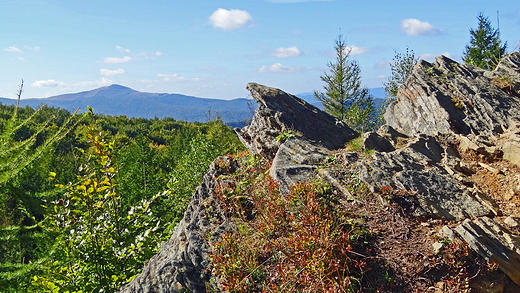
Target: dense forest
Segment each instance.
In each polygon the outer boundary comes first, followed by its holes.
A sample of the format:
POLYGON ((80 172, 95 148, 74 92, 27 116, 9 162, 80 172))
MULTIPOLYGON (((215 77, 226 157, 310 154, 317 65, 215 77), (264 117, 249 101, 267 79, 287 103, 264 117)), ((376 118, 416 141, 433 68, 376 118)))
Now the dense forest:
POLYGON ((138 273, 144 262, 157 252, 161 241, 168 239, 174 227, 180 220, 192 193, 200 182, 210 162, 219 155, 240 151, 244 148, 230 127, 224 125, 218 117, 206 123, 190 123, 169 118, 159 119, 129 118, 125 116, 110 116, 95 114, 93 108, 81 115, 66 110, 43 106, 36 110, 29 107, 20 108, 0 104, 0 152, 0 249, 0 286, 3 292, 113 292, 138 273))

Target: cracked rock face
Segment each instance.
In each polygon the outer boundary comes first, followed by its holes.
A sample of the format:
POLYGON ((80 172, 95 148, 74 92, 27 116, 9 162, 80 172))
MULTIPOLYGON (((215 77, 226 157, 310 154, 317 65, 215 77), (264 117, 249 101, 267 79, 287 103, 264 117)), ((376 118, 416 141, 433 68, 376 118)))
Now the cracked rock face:
POLYGON ((395 151, 386 153, 375 152, 370 159, 360 161, 356 167, 359 177, 368 185, 371 190, 376 192, 385 187, 409 191, 413 194, 412 198, 418 204, 412 210, 413 215, 423 218, 441 218, 449 220, 462 220, 491 214, 489 209, 483 205, 467 190, 461 187, 461 183, 443 169, 440 163, 442 158, 443 148, 432 136, 421 135, 411 141, 404 147, 395 151))
POLYGON ((293 136, 283 143, 278 150, 271 166, 270 175, 273 179, 279 182, 279 188, 282 193, 287 193, 290 191, 290 187, 301 181, 308 181, 315 177, 316 173, 317 164, 323 162, 325 158, 331 155, 331 151, 313 142, 301 137, 293 136))
POLYGON ((395 102, 390 104, 384 116, 387 123, 398 131, 410 136, 414 136, 420 133, 431 135, 452 133, 461 134, 490 135, 504 132, 507 129, 520 125, 520 77, 520 52, 515 52, 505 57, 493 72, 489 72, 474 66, 466 64, 460 64, 444 56, 436 57, 434 64, 421 60, 415 67, 413 73, 404 84, 400 86, 395 102))

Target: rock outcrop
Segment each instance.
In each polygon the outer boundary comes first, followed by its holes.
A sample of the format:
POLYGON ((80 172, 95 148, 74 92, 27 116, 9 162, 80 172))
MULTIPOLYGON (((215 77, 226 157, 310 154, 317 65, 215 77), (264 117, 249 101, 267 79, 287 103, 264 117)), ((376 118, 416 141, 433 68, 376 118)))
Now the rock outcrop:
MULTIPOLYGON (((274 160, 269 174, 279 182, 282 192, 287 192, 291 186, 300 181, 308 180, 315 175, 316 165, 331 154, 331 150, 344 147, 345 143, 359 135, 344 123, 300 99, 283 91, 250 82, 246 87, 259 105, 250 126, 236 130, 239 137, 252 153, 274 160), (279 136, 285 133, 288 136, 283 139, 279 136)), ((144 293, 159 292, 208 292, 212 290, 219 291, 219 284, 210 284, 211 274, 207 269, 210 262, 209 247, 227 231, 233 231, 234 226, 219 209, 218 202, 212 192, 222 181, 215 179, 225 173, 233 173, 237 167, 236 162, 228 157, 219 157, 211 165, 201 184, 193 196, 183 218, 176 228, 170 240, 162 244, 160 252, 147 262, 142 273, 137 276, 128 284, 122 288, 119 292, 140 292, 144 293), (210 223, 209 218, 218 219, 218 225, 210 223)))
POLYGON ((218 157, 210 166, 201 184, 193 195, 183 218, 176 228, 170 240, 166 243, 162 243, 160 252, 146 263, 141 274, 137 275, 130 283, 121 288, 120 292, 136 293, 169 292, 207 292, 210 288, 210 273, 208 272, 210 245, 219 239, 227 231, 233 231, 234 226, 220 211, 218 201, 212 192, 220 182, 216 179, 221 175, 235 172, 237 165, 235 161, 229 157, 218 157), (216 220, 217 224, 211 223, 209 215, 216 220))
POLYGON ((488 261, 497 263, 502 271, 503 270, 516 284, 520 285, 520 237, 512 234, 506 229, 487 217, 481 217, 472 221, 467 219, 460 225, 456 229, 460 236, 476 251, 488 261))
POLYGON ((259 104, 250 126, 235 130, 244 145, 254 154, 262 155, 269 159, 273 159, 281 142, 277 139, 282 133, 292 131, 305 138, 321 145, 329 149, 334 149, 343 148, 347 142, 360 135, 338 119, 322 111, 301 99, 293 95, 284 92, 279 89, 267 87, 254 83, 248 83, 246 87, 249 91, 255 102, 259 104))
POLYGON ((405 190, 413 194, 416 205, 412 211, 415 216, 426 218, 441 218, 449 220, 462 220, 491 214, 490 209, 481 204, 467 189, 462 187, 459 181, 449 174, 443 167, 441 162, 445 151, 433 137, 422 134, 412 140, 404 147, 392 152, 376 152, 369 158, 361 161, 354 167, 362 180, 366 183, 373 192, 378 192, 381 188, 388 187, 395 189, 405 190))
MULTIPOLYGON (((426 223, 430 218, 451 223, 456 233, 446 226, 442 230, 452 242, 455 238, 464 239, 473 250, 489 261, 494 261, 520 287, 520 241, 518 235, 505 228, 497 218, 502 212, 496 202, 470 179, 476 168, 482 168, 495 175, 503 171, 490 166, 489 162, 505 159, 520 165, 518 154, 520 146, 520 71, 520 53, 513 53, 506 57, 492 73, 469 65, 459 64, 446 57, 437 57, 433 65, 423 60, 414 69, 414 73, 399 89, 397 100, 388 107, 385 117, 387 123, 377 131, 363 135, 366 153, 343 151, 346 143, 359 135, 345 124, 298 98, 280 90, 253 83, 248 83, 247 88, 259 106, 250 126, 235 130, 241 140, 251 153, 273 160, 269 175, 280 183, 281 192, 288 192, 295 183, 319 176, 328 181, 348 200, 355 201, 342 181, 323 165, 316 173, 319 163, 341 157, 345 167, 367 186, 373 196, 381 196, 381 190, 387 188, 406 192, 406 211, 426 223), (483 160, 475 166, 464 161, 462 154, 467 153, 483 160)), ((161 251, 145 265, 143 271, 119 292, 201 292, 220 291, 218 284, 210 284, 211 272, 208 268, 210 247, 227 231, 234 231, 234 225, 220 210, 218 201, 211 191, 221 183, 217 177, 225 173, 231 173, 240 166, 229 157, 220 157, 212 163, 202 183, 193 196, 183 219, 168 242, 163 244, 161 251), (219 220, 209 222, 208 217, 219 220)), ((518 215, 512 215, 503 222, 514 228, 518 215)), ((442 249, 442 243, 436 243, 436 251, 442 249)), ((381 204, 387 204, 385 199, 381 197, 381 204)), ((510 197, 516 196, 516 189, 510 197)))
POLYGON ((388 125, 409 136, 414 136, 420 133, 431 135, 456 133, 460 134, 491 135, 503 133, 507 129, 516 128, 520 123, 520 103, 518 89, 520 85, 519 77, 520 73, 520 52, 509 55, 502 60, 495 71, 489 72, 474 66, 466 64, 460 64, 444 56, 437 57, 435 62, 431 63, 421 60, 415 67, 413 73, 399 89, 397 96, 397 100, 389 105, 384 117, 388 125))
MULTIPOLYGON (((452 135, 458 143, 460 150, 464 152, 470 151, 486 160, 497 160, 504 159, 519 165, 518 152, 520 145, 518 138, 520 122, 520 52, 507 55, 492 72, 465 64, 459 64, 444 56, 438 57, 433 65, 423 60, 417 64, 412 75, 399 89, 397 100, 388 107, 385 117, 388 125, 409 136, 424 135, 452 135)), ((463 173, 469 173, 471 168, 464 168, 457 156, 445 148, 443 161, 439 161, 439 156, 420 152, 428 158, 427 165, 431 166, 426 174, 419 165, 409 164, 409 160, 404 160, 412 170, 407 172, 400 171, 400 163, 395 164, 387 157, 408 151, 406 147, 391 154, 380 155, 372 162, 374 169, 365 180, 371 185, 381 185, 381 182, 397 185, 419 191, 416 195, 422 209, 430 216, 442 216, 452 220, 464 220, 456 229, 461 238, 465 240, 471 248, 487 260, 498 263, 500 269, 510 277, 513 282, 520 286, 520 273, 519 236, 511 234, 508 230, 491 218, 483 215, 495 216, 501 213, 496 203, 489 197, 478 191, 463 173), (439 162, 446 172, 432 171, 439 167, 439 162), (443 196, 452 193, 451 199, 434 195, 443 196), (387 170, 382 170, 381 166, 386 166, 387 170)), ((502 172, 484 163, 478 164, 494 174, 498 174, 502 172)))

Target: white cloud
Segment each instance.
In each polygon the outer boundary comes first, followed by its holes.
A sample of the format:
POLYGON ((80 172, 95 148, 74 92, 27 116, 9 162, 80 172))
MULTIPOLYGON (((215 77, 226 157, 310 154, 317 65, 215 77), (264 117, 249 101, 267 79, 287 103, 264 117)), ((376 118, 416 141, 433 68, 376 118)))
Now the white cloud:
POLYGON ((123 58, 117 57, 108 57, 104 58, 103 63, 107 63, 111 64, 122 63, 128 62, 132 60, 132 57, 128 56, 124 56, 123 58))
POLYGON ((385 79, 386 77, 386 75, 379 75, 375 78, 380 79, 385 79))
POLYGON ((354 56, 361 55, 367 52, 368 50, 364 48, 355 46, 356 45, 350 45, 346 47, 347 53, 350 52, 350 56, 354 56))
POLYGON ((123 74, 127 72, 123 69, 112 70, 106 69, 100 69, 100 74, 108 76, 113 76, 119 74, 123 74))
POLYGON ((162 52, 158 51, 157 52, 151 53, 150 54, 147 52, 143 52, 136 54, 133 55, 132 59, 134 60, 138 60, 143 59, 143 58, 147 60, 151 59, 155 59, 156 56, 161 56, 162 54, 162 52))
POLYGON ((199 82, 204 80, 202 78, 194 77, 196 78, 192 78, 192 81, 199 82))
POLYGON ((34 52, 36 52, 40 51, 40 47, 38 46, 32 47, 25 45, 24 48, 30 50, 34 52))
POLYGON ((116 46, 116 49, 121 52, 130 54, 132 52, 128 49, 126 49, 119 46, 116 46))
POLYGON ((441 31, 433 26, 429 23, 427 22, 423 22, 417 19, 406 19, 401 21, 401 30, 407 34, 408 35, 436 35, 441 33, 441 31))
POLYGON ((21 60, 19 61, 25 61, 23 62, 27 61, 22 57, 19 57, 18 55, 17 59, 21 60))
POLYGON ((272 72, 273 73, 285 73, 294 72, 312 69, 312 67, 307 67, 295 66, 293 67, 285 66, 280 63, 274 63, 270 65, 267 65, 269 66, 264 65, 258 69, 257 68, 258 73, 272 72))
POLYGON ((229 10, 218 8, 209 18, 211 24, 215 27, 221 28, 227 30, 239 29, 251 23, 252 19, 251 15, 246 11, 235 9, 229 10))
POLYGON ((291 46, 293 47, 284 48, 282 47, 278 48, 270 53, 270 55, 279 58, 288 58, 300 56, 301 52, 296 46, 291 46))
POLYGON ((89 87, 96 86, 98 87, 110 85, 113 83, 112 80, 105 78, 100 79, 102 80, 90 81, 83 81, 75 83, 69 84, 51 79, 47 80, 42 80, 33 82, 31 86, 38 87, 59 87, 57 86, 64 87, 89 87))
POLYGON ((6 48, 4 48, 4 51, 11 52, 23 52, 20 49, 15 46, 10 46, 6 48))
POLYGON ((180 76, 176 73, 172 75, 168 74, 157 74, 157 77, 159 77, 163 79, 163 80, 169 82, 167 81, 180 82, 185 81, 188 79, 180 76))
POLYGON ((62 82, 61 82, 51 79, 47 80, 44 80, 36 81, 32 83, 32 86, 37 87, 52 87, 63 86, 66 84, 62 82))

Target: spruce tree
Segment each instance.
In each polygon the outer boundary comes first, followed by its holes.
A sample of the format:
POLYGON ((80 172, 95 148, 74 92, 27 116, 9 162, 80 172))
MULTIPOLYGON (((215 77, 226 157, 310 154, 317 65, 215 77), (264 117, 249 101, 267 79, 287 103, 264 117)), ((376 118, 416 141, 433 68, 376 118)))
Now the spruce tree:
POLYGON ((498 64, 501 58, 505 56, 507 47, 507 42, 501 44, 498 30, 493 28, 489 19, 481 13, 478 14, 477 19, 479 23, 477 29, 470 29, 470 43, 466 45, 463 58, 464 62, 470 64, 474 65, 487 70, 493 70, 498 64))
POLYGON ((325 92, 314 91, 315 98, 322 102, 325 111, 343 121, 355 129, 362 131, 372 128, 375 114, 373 103, 373 99, 366 87, 362 87, 361 82, 361 70, 358 62, 354 60, 349 59, 351 51, 342 35, 340 33, 335 42, 336 61, 327 63, 329 71, 320 76, 321 80, 325 83, 324 88, 325 92))

